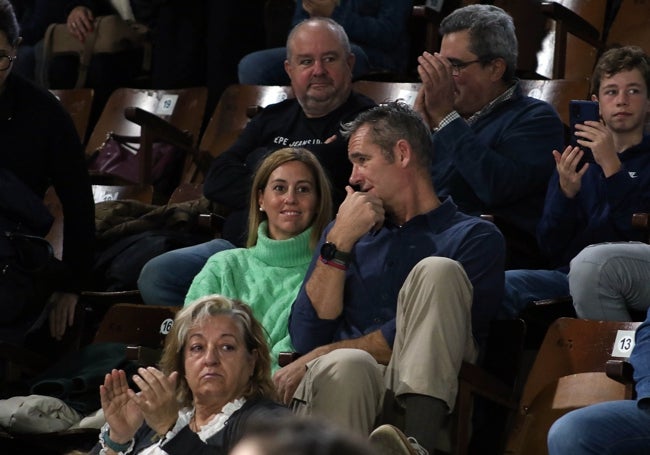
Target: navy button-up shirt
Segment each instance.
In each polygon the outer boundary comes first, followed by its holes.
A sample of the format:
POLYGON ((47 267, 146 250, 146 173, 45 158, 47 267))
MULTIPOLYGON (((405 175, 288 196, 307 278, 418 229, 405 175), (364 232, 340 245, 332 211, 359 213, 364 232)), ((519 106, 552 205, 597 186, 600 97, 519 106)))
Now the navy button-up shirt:
MULTIPOLYGON (((430 256, 448 257, 459 262, 463 267, 474 288, 472 312, 473 333, 479 342, 486 336, 490 320, 494 317, 503 297, 505 245, 502 235, 492 223, 460 213, 451 198, 446 198, 439 207, 425 214, 416 216, 400 227, 386 223, 377 233, 364 235, 355 245, 352 251, 352 261, 346 273, 343 314, 335 320, 323 320, 318 317, 305 290, 305 284, 311 275, 318 257, 318 247, 306 275, 305 281, 292 308, 289 325, 292 342, 298 352, 305 353, 317 347, 344 339, 353 339, 380 329, 388 344, 392 347, 396 331, 395 319, 398 294, 408 274, 419 261, 430 256)), ((331 223, 320 240, 322 245, 331 227, 331 223)))

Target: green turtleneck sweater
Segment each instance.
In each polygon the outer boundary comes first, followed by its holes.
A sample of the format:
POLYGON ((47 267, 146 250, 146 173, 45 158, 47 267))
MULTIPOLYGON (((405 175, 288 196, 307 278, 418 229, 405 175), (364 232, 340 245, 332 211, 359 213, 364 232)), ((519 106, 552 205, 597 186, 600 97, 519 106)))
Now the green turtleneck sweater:
POLYGON ((288 332, 288 319, 291 306, 297 295, 312 257, 309 241, 311 236, 311 228, 288 240, 273 240, 267 236, 267 221, 259 225, 257 244, 250 248, 240 248, 222 251, 210 257, 206 264, 193 281, 185 300, 185 305, 200 297, 211 294, 219 294, 245 302, 252 308, 254 315, 267 331, 273 371, 277 370, 278 354, 283 351, 294 351, 288 332))

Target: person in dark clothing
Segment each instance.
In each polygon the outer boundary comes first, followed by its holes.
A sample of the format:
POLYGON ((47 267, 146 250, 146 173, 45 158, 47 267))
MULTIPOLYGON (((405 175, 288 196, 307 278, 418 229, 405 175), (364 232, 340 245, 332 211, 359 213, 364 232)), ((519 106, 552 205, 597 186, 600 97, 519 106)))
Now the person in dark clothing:
MULTIPOLYGON (((344 28, 352 44, 352 51, 356 57, 353 71, 355 79, 372 72, 391 72, 397 74, 405 74, 409 52, 409 35, 407 27, 413 4, 413 0, 347 0, 342 2, 337 0, 297 0, 293 20, 294 25, 310 17, 328 17, 334 20, 344 28)), ((282 67, 286 56, 287 48, 280 47, 256 51, 245 56, 238 65, 239 82, 243 84, 268 85, 286 85, 288 81, 287 76, 282 67)))
POLYGON ((432 168, 433 181, 439 194, 452 196, 461 211, 472 215, 491 214, 506 236, 507 253, 506 268, 527 268, 544 265, 544 258, 536 247, 535 236, 537 223, 541 216, 547 184, 553 169, 553 160, 549 151, 563 146, 563 125, 554 107, 543 101, 524 95, 515 76, 518 46, 512 18, 500 8, 491 5, 475 4, 455 10, 441 22, 442 37, 440 53, 425 53, 418 58, 418 73, 422 80, 422 87, 415 101, 415 109, 422 114, 432 131, 435 151, 432 168))
POLYGON ((42 41, 48 26, 52 23, 58 23, 65 22, 65 6, 68 0, 31 0, 19 1, 13 0, 14 8, 20 7, 17 12, 21 33, 22 41, 18 49, 18 57, 14 65, 13 71, 30 80, 34 80, 38 65, 40 65, 40 54, 42 54, 42 41))
POLYGON ((351 120, 359 113, 374 105, 373 101, 351 91, 351 70, 354 60, 345 31, 333 20, 325 18, 307 19, 295 27, 288 39, 289 57, 285 67, 291 78, 295 98, 269 106, 251 120, 235 143, 212 162, 204 186, 204 195, 232 211, 225 221, 222 238, 198 245, 165 253, 149 261, 143 268, 137 283, 145 303, 161 305, 182 305, 192 280, 205 264, 208 258, 219 251, 243 244, 246 234, 246 212, 251 180, 257 165, 267 154, 282 147, 303 147, 315 154, 325 169, 332 184, 334 203, 338 204, 343 200, 345 187, 351 166, 346 156, 346 144, 338 133, 340 123, 351 120))
MULTIPOLYGON (((205 112, 206 120, 212 114, 221 94, 228 85, 237 83, 237 64, 244 55, 264 46, 264 0, 231 1, 195 0, 189 2, 181 0, 168 0, 160 3, 156 14, 153 28, 152 69, 151 86, 155 89, 169 89, 196 86, 208 86, 208 96, 205 112)), ((132 3, 150 3, 150 0, 131 0, 132 3)))
POLYGON ((197 300, 177 313, 172 330, 167 337, 160 370, 154 367, 140 368, 133 379, 140 392, 129 389, 124 370, 114 370, 106 375, 104 383, 100 388, 100 396, 106 422, 100 434, 99 441, 90 454, 130 453, 163 453, 171 455, 192 453, 226 455, 245 433, 247 420, 253 416, 269 418, 289 414, 289 410, 274 401, 275 389, 271 379, 271 361, 264 330, 246 304, 218 295, 210 295, 197 300), (152 446, 158 446, 161 450, 152 452, 152 446))
MULTIPOLYGON (((51 334, 59 339, 72 322, 79 291, 83 288, 93 257, 94 227, 94 203, 88 174, 81 144, 71 118, 54 96, 18 75, 12 72, 20 40, 18 24, 9 0, 0 0, 0 135, 2 142, 0 160, 0 168, 13 174, 31 191, 31 196, 42 200, 48 187, 53 186, 61 202, 63 213, 63 253, 61 261, 57 266, 60 271, 49 292, 51 334)), ((30 314, 13 321, 3 321, 2 329, 23 335, 36 315, 30 314)), ((1 301, 2 306, 15 304, 15 302, 1 301)), ((38 302, 41 312, 47 302, 38 302)), ((3 271, 1 279, 7 279, 3 271)))
MULTIPOLYGON (((538 226, 538 242, 542 250, 551 260, 553 270, 510 270, 506 272, 505 296, 501 312, 502 317, 515 317, 535 300, 548 299, 569 295, 569 264, 577 277, 583 264, 588 267, 587 275, 599 276, 592 267, 601 261, 590 253, 599 250, 585 249, 589 245, 605 242, 642 241, 643 233, 632 225, 633 213, 650 211, 650 177, 647 172, 650 167, 650 135, 643 132, 646 116, 650 109, 650 57, 639 47, 627 46, 606 51, 598 61, 592 77, 592 100, 598 102, 601 121, 587 121, 576 126, 579 147, 568 146, 561 152, 557 149, 552 151, 556 164, 556 170, 550 178, 543 214, 538 226), (580 165, 584 147, 590 147, 594 160, 580 165)), ((576 308, 579 317, 606 319, 613 317, 617 312, 590 312, 589 307, 597 308, 599 299, 583 298, 579 291, 576 308)))

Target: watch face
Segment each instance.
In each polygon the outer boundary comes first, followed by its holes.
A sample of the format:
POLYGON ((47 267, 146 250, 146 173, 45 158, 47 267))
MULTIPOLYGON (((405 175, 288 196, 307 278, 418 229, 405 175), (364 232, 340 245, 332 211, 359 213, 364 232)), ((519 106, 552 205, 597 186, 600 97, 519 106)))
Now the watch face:
POLYGON ((322 258, 326 260, 330 260, 334 259, 336 251, 336 247, 333 243, 327 242, 322 245, 320 252, 322 258))

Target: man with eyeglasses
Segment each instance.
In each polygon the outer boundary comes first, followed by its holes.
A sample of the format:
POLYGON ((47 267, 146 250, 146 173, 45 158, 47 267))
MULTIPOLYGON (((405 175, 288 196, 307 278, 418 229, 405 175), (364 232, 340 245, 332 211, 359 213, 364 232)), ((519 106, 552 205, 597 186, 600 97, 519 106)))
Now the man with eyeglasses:
MULTIPOLYGON (((0 231, 5 231, 44 235, 51 224, 49 217, 38 217, 44 224, 38 229, 29 224, 38 208, 47 211, 41 203, 49 186, 53 186, 60 201, 63 213, 63 256, 60 262, 41 264, 54 266, 33 277, 20 272, 18 260, 13 259, 17 253, 4 234, 0 243, 0 340, 21 344, 39 315, 48 307, 51 336, 60 339, 74 318, 74 312, 79 292, 83 287, 93 259, 94 223, 94 203, 82 146, 71 118, 54 96, 13 72, 21 39, 19 26, 11 3, 7 0, 0 0, 0 172, 0 194, 5 197, 0 206, 0 231), (16 205, 24 207, 21 213, 12 213, 11 208, 16 205), (37 203, 28 210, 25 202, 33 200, 37 203)), ((38 343, 45 350, 56 345, 51 343, 38 343)))
POLYGON ((470 5, 453 12, 442 21, 440 28, 442 36, 440 53, 425 53, 418 58, 418 72, 423 84, 415 103, 415 108, 425 119, 432 131, 434 143, 432 173, 435 186, 440 195, 450 195, 462 211, 474 215, 491 214, 506 236, 508 268, 525 268, 541 266, 538 251, 528 251, 535 246, 535 229, 542 212, 547 183, 554 168, 554 161, 549 152, 563 145, 563 125, 553 107, 547 103, 523 95, 515 76, 517 57, 517 41, 512 18, 500 8, 489 5, 470 5))

